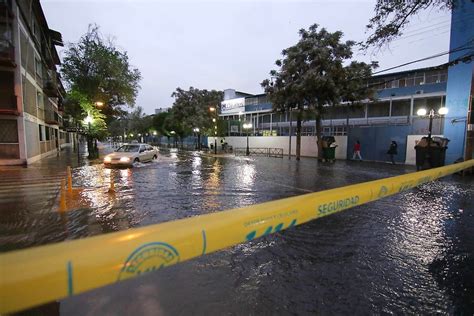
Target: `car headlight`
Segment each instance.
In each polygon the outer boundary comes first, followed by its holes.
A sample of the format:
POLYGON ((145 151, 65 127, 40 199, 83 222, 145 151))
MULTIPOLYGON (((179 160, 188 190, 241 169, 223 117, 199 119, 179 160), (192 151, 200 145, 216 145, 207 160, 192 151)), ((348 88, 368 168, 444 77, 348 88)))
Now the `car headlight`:
POLYGON ((105 163, 110 163, 112 160, 112 158, 110 157, 105 157, 104 160, 105 163))
POLYGON ((130 160, 130 158, 128 157, 121 157, 120 160, 120 162, 129 162, 130 160))

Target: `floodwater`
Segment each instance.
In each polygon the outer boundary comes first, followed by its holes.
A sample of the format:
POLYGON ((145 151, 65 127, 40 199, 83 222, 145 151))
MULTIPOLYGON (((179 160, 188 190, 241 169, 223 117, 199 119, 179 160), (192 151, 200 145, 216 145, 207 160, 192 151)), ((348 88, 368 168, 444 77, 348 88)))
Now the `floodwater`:
MULTIPOLYGON (((81 294, 54 304, 46 313, 68 315, 125 315, 292 314, 474 314, 474 181, 469 177, 450 176, 406 192, 320 219, 288 230, 149 274, 145 276, 81 294)), ((74 157, 52 158, 28 168, 8 168, 0 170, 0 251, 6 251, 118 231, 257 203, 415 171, 410 167, 377 163, 339 161, 334 164, 317 163, 314 159, 291 160, 274 158, 232 157, 216 158, 193 152, 162 150, 156 162, 140 164, 133 169, 105 169, 101 163, 78 164, 74 157), (58 213, 55 186, 64 174, 66 164, 73 164, 74 185, 83 188, 80 193, 82 204, 62 215, 58 213), (112 176, 115 180, 115 199, 106 193, 112 176)))

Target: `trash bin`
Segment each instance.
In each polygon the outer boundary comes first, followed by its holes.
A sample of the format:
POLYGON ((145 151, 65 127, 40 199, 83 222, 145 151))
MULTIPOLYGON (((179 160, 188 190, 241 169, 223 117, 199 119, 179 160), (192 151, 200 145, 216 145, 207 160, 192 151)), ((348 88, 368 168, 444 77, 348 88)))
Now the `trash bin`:
POLYGON ((416 164, 417 170, 424 170, 444 166, 445 164, 445 157, 448 143, 449 139, 442 137, 432 137, 430 142, 429 137, 423 137, 417 144, 415 147, 416 153, 416 164))
POLYGON ((331 162, 335 162, 335 150, 337 146, 335 142, 335 138, 332 136, 324 136, 323 135, 322 140, 323 158, 327 161, 331 162))

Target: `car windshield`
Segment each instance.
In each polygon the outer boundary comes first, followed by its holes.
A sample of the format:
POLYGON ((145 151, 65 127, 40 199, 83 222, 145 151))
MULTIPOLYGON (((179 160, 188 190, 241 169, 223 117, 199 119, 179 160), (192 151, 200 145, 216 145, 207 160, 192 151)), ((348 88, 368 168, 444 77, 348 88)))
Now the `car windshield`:
POLYGON ((137 152, 139 149, 139 145, 125 145, 123 146, 122 146, 115 151, 119 152, 137 152))

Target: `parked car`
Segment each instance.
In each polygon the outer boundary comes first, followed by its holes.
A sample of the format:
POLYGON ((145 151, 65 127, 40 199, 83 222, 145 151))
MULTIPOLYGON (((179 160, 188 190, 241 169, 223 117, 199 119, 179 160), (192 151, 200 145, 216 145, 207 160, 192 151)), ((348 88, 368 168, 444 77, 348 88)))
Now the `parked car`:
POLYGON ((135 144, 126 144, 120 147, 114 152, 105 156, 103 160, 105 166, 133 166, 133 163, 150 161, 156 159, 158 155, 158 150, 152 146, 146 144, 142 144, 139 143, 135 144))

